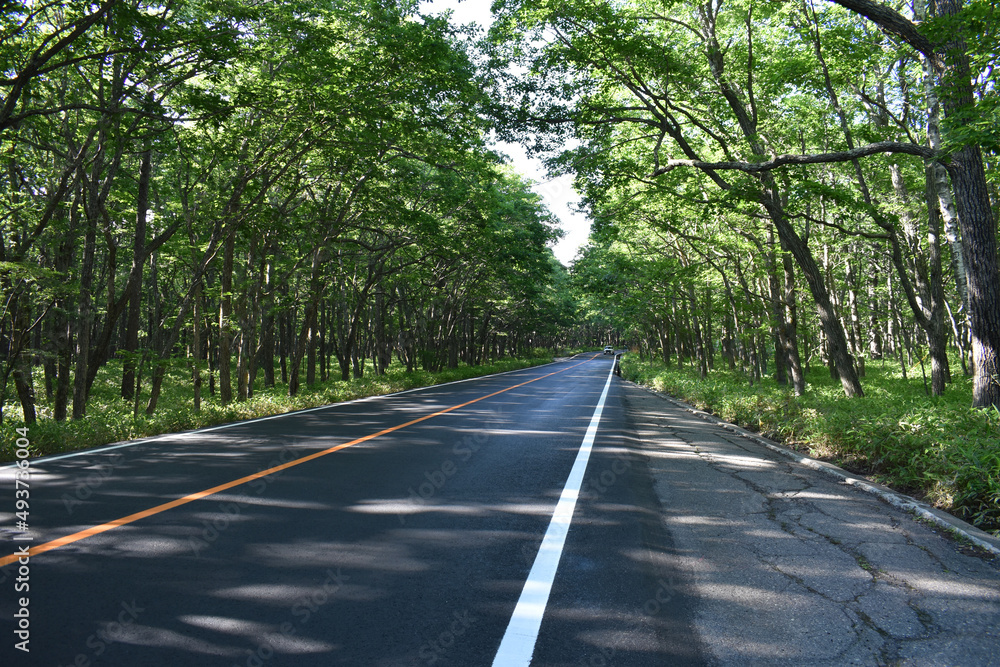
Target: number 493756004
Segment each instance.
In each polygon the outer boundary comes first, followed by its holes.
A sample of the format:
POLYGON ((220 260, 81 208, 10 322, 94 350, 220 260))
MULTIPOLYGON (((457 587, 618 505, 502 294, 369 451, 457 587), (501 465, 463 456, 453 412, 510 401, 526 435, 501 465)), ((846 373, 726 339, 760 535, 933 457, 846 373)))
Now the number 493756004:
POLYGON ((30 501, 30 442, 28 438, 28 427, 16 428, 19 436, 16 441, 17 468, 15 472, 15 506, 16 528, 23 534, 29 531, 30 501))

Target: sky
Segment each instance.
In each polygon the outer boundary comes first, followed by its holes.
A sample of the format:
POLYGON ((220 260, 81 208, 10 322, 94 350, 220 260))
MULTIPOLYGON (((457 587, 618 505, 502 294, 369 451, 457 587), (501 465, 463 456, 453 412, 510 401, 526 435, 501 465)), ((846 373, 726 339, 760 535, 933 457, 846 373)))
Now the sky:
MULTIPOLYGON (((553 247, 554 254, 559 261, 568 266, 575 257, 580 246, 586 243, 589 234, 590 224, 586 216, 576 211, 574 207, 579 204, 579 198, 572 186, 572 176, 564 176, 550 180, 540 161, 526 156, 524 149, 518 145, 498 142, 495 148, 510 157, 515 169, 536 183, 532 190, 541 197, 549 210, 558 220, 564 235, 553 247)), ((490 11, 491 0, 426 0, 420 4, 421 12, 429 14, 438 14, 448 10, 454 11, 452 21, 457 24, 476 23, 486 30, 492 22, 490 11)))

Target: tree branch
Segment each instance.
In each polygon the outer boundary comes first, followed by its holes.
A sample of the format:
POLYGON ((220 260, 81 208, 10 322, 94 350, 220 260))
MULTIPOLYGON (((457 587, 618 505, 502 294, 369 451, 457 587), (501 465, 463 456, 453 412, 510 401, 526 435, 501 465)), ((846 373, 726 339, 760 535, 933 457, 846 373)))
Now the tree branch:
POLYGON ((935 46, 927 37, 920 33, 916 25, 905 17, 889 7, 882 4, 868 0, 831 0, 836 4, 863 16, 876 23, 885 33, 898 37, 933 61, 937 60, 935 46))
POLYGON ((95 24, 100 21, 118 0, 107 0, 93 12, 80 18, 77 22, 57 31, 43 42, 41 46, 32 54, 24 68, 18 73, 11 83, 11 88, 0 110, 0 132, 13 125, 11 118, 20 99, 29 82, 58 54, 65 50, 95 24), (49 41, 62 32, 67 32, 54 44, 49 47, 49 41))
POLYGON ((768 161, 756 163, 744 162, 706 162, 695 160, 668 160, 666 165, 653 172, 652 177, 663 175, 678 167, 693 167, 704 170, 736 170, 754 174, 766 172, 789 165, 820 164, 846 162, 881 153, 900 153, 912 155, 932 160, 941 160, 940 153, 931 148, 910 143, 892 142, 878 142, 850 150, 830 153, 807 155, 794 155, 790 154, 778 155, 768 161))

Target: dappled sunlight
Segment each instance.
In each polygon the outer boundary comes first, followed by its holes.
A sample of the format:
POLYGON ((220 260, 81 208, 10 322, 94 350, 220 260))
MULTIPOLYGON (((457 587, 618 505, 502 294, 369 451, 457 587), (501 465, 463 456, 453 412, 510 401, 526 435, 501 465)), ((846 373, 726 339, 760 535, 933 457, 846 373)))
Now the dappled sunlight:
POLYGON ((101 634, 107 643, 113 642, 119 644, 167 649, 183 654, 188 653, 236 658, 246 652, 240 646, 228 646, 215 641, 210 641, 191 637, 189 633, 135 623, 125 627, 109 624, 109 629, 103 629, 101 634))
POLYGON ((715 462, 720 462, 729 464, 743 468, 760 469, 773 469, 778 465, 775 461, 763 459, 758 457, 730 454, 724 454, 717 452, 709 452, 709 454, 715 462))
MULTIPOLYGON (((506 429, 486 428, 485 433, 491 436, 501 436, 505 435, 524 436, 536 436, 561 437, 566 435, 560 431, 540 430, 533 430, 527 429, 523 430, 514 428, 506 429)), ((461 433, 465 432, 474 433, 483 433, 483 430, 470 430, 466 431, 460 430, 455 431, 461 433)))
MULTIPOLYGON (((141 610, 129 625, 105 632, 114 622, 116 609, 94 610, 94 626, 79 630, 113 638, 108 654, 119 656, 126 646, 166 652, 182 663, 185 655, 196 665, 204 656, 216 656, 241 665, 265 648, 268 655, 306 658, 332 665, 357 633, 377 618, 389 628, 407 628, 407 636, 434 638, 443 631, 414 609, 449 610, 445 617, 474 619, 481 629, 505 623, 535 553, 560 491, 556 485, 529 486, 526 492, 487 493, 479 502, 451 494, 459 472, 471 473, 479 460, 457 454, 446 445, 444 459, 431 458, 409 478, 400 477, 397 497, 371 497, 364 490, 384 467, 364 468, 364 461, 386 455, 378 448, 356 448, 326 460, 328 472, 358 463, 362 478, 342 477, 318 498, 302 495, 303 469, 294 468, 143 520, 141 533, 137 525, 120 528, 113 538, 92 538, 83 552, 71 547, 52 554, 67 567, 53 571, 50 586, 72 586, 68 579, 101 581, 109 599, 133 600, 141 610), (134 591, 101 573, 109 558, 132 579, 147 582, 134 591), (406 489, 442 475, 448 471, 429 498, 406 497, 406 489), (477 593, 457 608, 452 586, 477 593), (288 526, 289 510, 312 535, 288 526), (336 492, 350 486, 350 496, 336 492)), ((532 429, 528 423, 525 429, 463 429, 456 438, 484 432, 490 447, 506 449, 513 439, 554 439, 544 450, 563 457, 575 449, 558 430, 532 429)), ((615 530, 633 520, 638 508, 585 489, 591 530, 615 530)), ((152 507, 168 499, 155 479, 115 486, 114 496, 138 507, 152 507)), ((391 664, 415 664, 422 639, 390 649, 391 664)), ((620 622, 643 623, 641 606, 613 612, 620 622)), ((404 451, 422 448, 422 432, 416 429, 399 440, 404 451)), ((603 622, 599 613, 566 611, 585 625, 603 622)), ((627 456, 629 449, 615 445, 604 456, 627 456)), ((574 559, 575 567, 600 568, 582 557, 574 559)), ((323 479, 324 467, 312 467, 312 479, 323 479)), ((594 634, 595 648, 605 640, 594 634)), ((273 448, 264 458, 275 459, 273 448)))
POLYGON ((915 589, 928 594, 936 594, 946 596, 950 598, 962 598, 972 600, 978 599, 994 604, 998 596, 998 588, 995 581, 971 581, 967 579, 956 581, 955 577, 931 577, 909 571, 906 575, 907 582, 915 589))
MULTIPOLYGON (((794 462, 775 456, 760 444, 719 431, 716 425, 680 412, 650 396, 635 399, 647 410, 638 428, 656 481, 655 487, 663 505, 663 522, 675 539, 674 565, 685 571, 695 599, 696 632, 722 664, 866 663, 875 655, 893 655, 910 638, 929 638, 951 648, 959 645, 945 630, 952 621, 962 633, 970 633, 969 625, 984 629, 994 627, 1000 615, 1000 594, 994 573, 984 579, 971 575, 975 558, 958 567, 960 557, 952 546, 876 499, 794 462), (914 542, 916 533, 923 533, 919 548, 914 542)), ((641 560, 642 553, 622 555, 641 560)), ((958 654, 946 651, 952 664, 958 654)))
POLYGON ((796 538, 788 533, 776 527, 755 527, 742 532, 747 537, 759 540, 769 540, 774 541, 791 540, 796 538))
MULTIPOLYGON (((242 443, 236 432, 219 431, 221 456, 209 455, 195 440, 173 443, 169 450, 118 459, 95 478, 88 461, 67 461, 53 481, 81 494, 73 506, 73 531, 164 503, 186 494, 219 487, 219 492, 39 557, 41 596, 51 598, 55 591, 93 587, 96 596, 79 601, 79 609, 47 610, 57 619, 87 618, 86 627, 69 627, 70 646, 83 646, 95 632, 107 643, 107 659, 126 665, 133 649, 182 664, 269 664, 347 665, 358 655, 380 654, 383 664, 427 664, 426 656, 437 656, 439 664, 480 664, 465 657, 493 651, 527 579, 589 415, 569 413, 557 429, 530 415, 516 422, 485 402, 471 410, 473 421, 445 418, 440 434, 424 422, 396 435, 227 488, 221 483, 285 464, 353 437, 312 413, 304 433, 286 441, 280 431, 254 433, 242 443), (149 459, 166 462, 175 457, 156 477, 143 470, 149 459), (459 650, 437 654, 441 637, 459 650)), ((706 433, 694 421, 651 444, 648 428, 611 418, 603 426, 587 468, 545 618, 547 638, 539 664, 559 664, 571 651, 574 664, 679 664, 699 660, 705 645, 718 646, 746 662, 802 658, 800 647, 823 645, 830 656, 840 655, 858 636, 863 618, 843 607, 851 603, 873 619, 888 613, 877 563, 892 545, 893 526, 829 483, 805 479, 793 465, 706 433), (745 637, 748 618, 764 628, 745 637), (862 531, 869 541, 852 540, 847 531, 862 531)), ((976 579, 956 587, 954 574, 912 576, 904 567, 886 568, 914 591, 956 603, 992 605, 987 582, 976 579)), ((369 432, 401 422, 399 412, 384 418, 347 417, 369 432)))
POLYGON ((278 584, 266 584, 260 583, 242 585, 206 591, 208 596, 247 602, 259 605, 265 605, 282 606, 286 604, 288 599, 297 599, 312 593, 312 587, 304 585, 278 584))
POLYGON ((253 640, 260 637, 268 636, 277 652, 294 655, 299 654, 328 652, 336 649, 336 645, 322 641, 280 633, 280 628, 271 624, 259 623, 235 618, 216 616, 184 615, 178 617, 180 621, 194 627, 253 640))
POLYGON ((429 513, 435 513, 471 516, 484 516, 496 513, 504 513, 541 516, 550 516, 553 509, 553 503, 525 503, 479 504, 435 502, 432 498, 425 502, 417 502, 412 499, 387 499, 383 500, 370 500, 345 508, 346 510, 366 514, 401 515, 415 515, 429 513))
POLYGON ((120 541, 105 551, 106 555, 116 557, 141 558, 156 559, 183 556, 190 553, 190 544, 186 536, 152 535, 137 534, 120 541))
MULTIPOLYGON (((411 404, 406 404, 392 407, 390 412, 413 416, 417 413, 425 413, 430 414, 452 407, 449 403, 439 402, 424 401, 411 404)), ((362 421, 356 423, 363 426, 370 425, 375 422, 366 422, 362 421)), ((344 423, 350 424, 350 421, 344 423)))
POLYGON ((769 587, 732 583, 710 583, 699 586, 699 599, 706 602, 712 601, 723 602, 731 614, 736 615, 739 607, 760 609, 762 613, 768 610, 795 605, 795 597, 799 598, 799 604, 804 604, 808 598, 807 592, 803 590, 792 592, 788 590, 788 584, 776 590, 769 587))
POLYGON ((698 459, 700 455, 687 445, 680 446, 670 445, 665 445, 660 449, 649 452, 647 455, 652 458, 670 459, 677 458, 698 459))
POLYGON ((694 515, 690 516, 676 515, 665 519, 666 523, 673 524, 703 526, 732 526, 733 520, 727 517, 709 516, 700 516, 694 515))
POLYGON ((459 537, 462 541, 460 549, 470 551, 486 546, 500 544, 506 541, 528 539, 532 539, 534 534, 518 531, 481 529, 483 530, 464 530, 459 533, 454 530, 426 528, 399 528, 388 533, 386 537, 415 545, 428 546, 443 546, 449 548, 456 548, 455 540, 459 537))
POLYGON ((243 635, 263 634, 273 629, 269 624, 248 621, 243 619, 219 616, 187 615, 182 615, 177 618, 182 622, 196 627, 207 628, 224 634, 243 635))
MULTIPOLYGON (((326 629, 330 619, 369 619, 388 603, 404 578, 419 596, 424 578, 429 582, 451 568, 454 550, 482 550, 501 543, 522 544, 540 539, 533 533, 473 529, 474 524, 438 529, 399 526, 394 515, 389 522, 370 527, 368 539, 341 542, 327 539, 285 541, 238 538, 252 528, 235 521, 220 531, 219 541, 208 543, 198 557, 204 565, 229 550, 230 536, 244 542, 238 561, 227 555, 218 565, 227 568, 235 567, 231 580, 215 586, 206 580, 183 581, 184 574, 156 577, 157 583, 134 593, 142 610, 137 621, 121 627, 112 622, 93 626, 109 645, 138 646, 168 651, 182 661, 182 656, 221 656, 241 663, 262 645, 275 655, 333 657, 341 648, 342 630, 326 629), (182 608, 200 611, 165 618, 154 591, 160 587, 189 601, 182 608), (221 601, 238 602, 246 613, 214 612, 221 601), (161 622, 149 622, 153 615, 161 622)), ((126 550, 116 549, 115 557, 132 570, 151 554, 182 559, 192 556, 185 539, 143 536, 126 550)), ((453 516, 482 516, 495 512, 543 517, 551 510, 551 503, 514 502, 483 504, 457 504, 443 509, 453 516)), ((275 496, 247 505, 243 511, 254 516, 258 537, 266 534, 270 514, 281 508, 297 508, 303 511, 331 511, 324 503, 311 503, 275 496)), ((184 522, 192 528, 216 514, 202 509, 187 513, 184 522)), ((473 616, 499 614, 504 610, 487 597, 473 616)), ((504 576, 493 580, 500 591, 518 586, 519 576, 504 576)), ((102 561, 85 557, 75 568, 77 578, 102 561)), ((476 583, 483 592, 491 587, 489 578, 476 583)), ((165 531, 149 525, 155 534, 165 531)), ((221 502, 239 500, 234 495, 221 502)), ((356 508, 343 508, 353 514, 356 508)))
POLYGON ((241 504, 266 507, 307 510, 326 510, 333 509, 333 505, 329 503, 324 503, 316 501, 309 501, 295 500, 284 498, 271 498, 263 496, 255 496, 248 494, 217 494, 213 497, 221 502, 226 501, 237 502, 241 504))

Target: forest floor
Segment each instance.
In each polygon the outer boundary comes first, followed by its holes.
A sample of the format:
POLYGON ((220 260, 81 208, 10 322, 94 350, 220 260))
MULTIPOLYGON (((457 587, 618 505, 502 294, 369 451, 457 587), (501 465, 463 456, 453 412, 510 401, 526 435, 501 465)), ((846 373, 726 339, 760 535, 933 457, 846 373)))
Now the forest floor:
POLYGON ((926 392, 919 365, 909 369, 905 380, 898 362, 869 362, 862 383, 866 397, 846 399, 838 381, 831 378, 827 367, 819 366, 807 371, 807 392, 800 398, 770 378, 750 385, 746 373, 721 368, 721 359, 704 380, 695 368, 639 359, 638 355, 626 355, 622 364, 623 377, 679 399, 720 418, 775 440, 817 459, 823 460, 936 506, 990 533, 1000 535, 1000 411, 971 409, 971 379, 953 370, 953 380, 942 397, 932 397, 926 392))
MULTIPOLYGON (((126 401, 120 397, 121 361, 114 360, 101 369, 92 389, 85 416, 77 420, 55 421, 52 417, 52 401, 47 399, 44 385, 36 378, 38 421, 27 430, 31 456, 43 456, 95 447, 139 438, 179 432, 299 410, 523 368, 551 362, 553 357, 538 352, 529 358, 509 358, 477 366, 462 365, 434 373, 420 370, 409 372, 395 362, 384 375, 376 375, 369 365, 363 378, 344 381, 331 379, 308 386, 304 383, 296 396, 288 397, 287 384, 279 382, 272 388, 264 389, 262 375, 258 376, 252 398, 222 405, 217 391, 210 391, 208 372, 203 372, 201 411, 195 411, 190 368, 184 360, 177 360, 169 367, 156 412, 151 417, 144 414, 149 391, 146 384, 137 401, 126 401)), ((14 395, 3 408, 4 421, 0 426, 0 463, 14 461, 16 457, 16 443, 24 426, 21 408, 14 395)))

